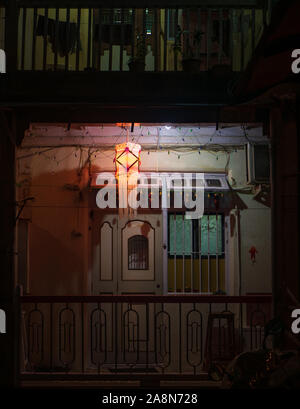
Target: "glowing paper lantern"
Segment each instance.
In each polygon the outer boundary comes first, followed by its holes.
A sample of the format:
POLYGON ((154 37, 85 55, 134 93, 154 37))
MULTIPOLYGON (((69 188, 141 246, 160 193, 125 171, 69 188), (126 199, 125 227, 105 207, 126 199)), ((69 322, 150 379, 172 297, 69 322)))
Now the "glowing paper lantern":
POLYGON ((128 196, 129 192, 137 186, 137 179, 139 172, 140 158, 141 146, 130 142, 126 142, 122 144, 116 145, 115 150, 115 155, 116 177, 118 181, 119 203, 119 211, 120 215, 128 215, 128 196))

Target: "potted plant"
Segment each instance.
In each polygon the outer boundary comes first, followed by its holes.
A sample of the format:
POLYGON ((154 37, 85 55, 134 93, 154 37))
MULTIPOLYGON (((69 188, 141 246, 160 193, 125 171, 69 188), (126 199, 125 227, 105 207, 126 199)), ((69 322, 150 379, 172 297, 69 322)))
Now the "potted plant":
POLYGON ((175 42, 173 46, 173 51, 178 54, 182 54, 182 67, 183 71, 190 72, 199 72, 201 67, 201 62, 200 55, 202 36, 204 32, 197 30, 192 31, 186 30, 182 30, 179 25, 177 28, 177 33, 175 37, 175 42), (182 43, 182 38, 184 34, 189 35, 186 42, 184 47, 182 43))
POLYGON ((141 72, 145 71, 145 58, 148 53, 146 42, 145 34, 141 33, 137 33, 136 37, 135 46, 135 52, 133 56, 130 59, 128 64, 130 71, 137 72, 141 72))

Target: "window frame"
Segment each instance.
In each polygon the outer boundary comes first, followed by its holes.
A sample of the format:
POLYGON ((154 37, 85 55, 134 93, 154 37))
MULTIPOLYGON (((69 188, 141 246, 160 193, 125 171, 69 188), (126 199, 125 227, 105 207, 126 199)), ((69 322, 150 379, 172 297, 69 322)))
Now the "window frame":
MULTIPOLYGON (((128 238, 127 245, 127 250, 128 270, 133 271, 135 271, 140 270, 145 271, 149 270, 149 241, 147 237, 141 234, 136 234, 128 238), (145 267, 143 267, 143 268, 139 266, 135 268, 131 268, 130 265, 130 261, 129 259, 130 253, 129 253, 131 249, 130 248, 129 244, 132 239, 136 238, 137 237, 143 237, 144 244, 145 242, 146 244, 146 258, 145 267)), ((138 264, 138 262, 136 262, 132 264, 138 264)))
POLYGON ((222 245, 221 252, 217 254, 205 254, 199 253, 199 246, 198 249, 195 248, 196 244, 194 241, 195 236, 199 237, 199 223, 194 223, 199 220, 192 219, 192 226, 196 226, 196 233, 194 233, 194 227, 192 227, 193 232, 192 236, 193 240, 192 245, 192 252, 189 254, 173 254, 173 255, 169 253, 170 233, 170 217, 174 215, 184 215, 185 212, 180 211, 178 212, 168 212, 167 228, 168 232, 167 255, 168 259, 200 259, 217 259, 215 258, 221 259, 225 259, 225 254, 226 250, 225 243, 225 216, 223 212, 216 213, 210 212, 206 212, 202 215, 207 216, 221 216, 221 223, 222 245))

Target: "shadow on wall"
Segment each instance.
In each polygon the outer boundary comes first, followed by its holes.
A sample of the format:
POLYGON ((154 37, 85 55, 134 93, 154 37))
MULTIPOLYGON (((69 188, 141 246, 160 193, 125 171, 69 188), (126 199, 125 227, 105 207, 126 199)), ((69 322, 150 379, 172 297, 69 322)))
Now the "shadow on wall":
POLYGON ((43 173, 39 173, 39 168, 46 164, 41 163, 32 165, 32 177, 29 188, 31 196, 35 197, 29 208, 25 208, 22 216, 30 218, 29 261, 29 294, 34 295, 80 295, 85 293, 85 272, 88 256, 85 241, 88 229, 85 215, 88 211, 87 206, 87 187, 88 176, 85 169, 80 177, 77 169, 43 173))
MULTIPOLYGON (((35 295, 73 295, 82 294, 83 278, 83 260, 77 252, 75 247, 73 252, 60 240, 48 231, 37 226, 33 219, 31 229, 30 258, 30 272, 29 276, 30 294, 35 295)), ((53 220, 53 223, 61 223, 61 220, 53 220)), ((70 226, 66 225, 65 227, 67 230, 70 226)))
MULTIPOLYGON (((31 221, 30 228, 29 255, 29 292, 33 295, 80 295, 86 293, 87 283, 89 252, 88 244, 89 227, 92 234, 93 246, 97 245, 100 239, 99 229, 102 223, 102 219, 105 215, 105 211, 99 211, 96 205, 96 191, 88 188, 89 177, 87 168, 79 169, 75 167, 58 171, 43 172, 47 164, 43 161, 32 163, 32 176, 29 187, 30 195, 35 197, 35 201, 29 204, 31 208, 25 208, 24 214, 29 213, 31 221)), ((238 208, 242 209, 246 207, 239 198, 238 208)), ((98 167, 92 166, 91 172, 101 172, 98 167)), ((118 218, 118 209, 113 212, 118 218)))

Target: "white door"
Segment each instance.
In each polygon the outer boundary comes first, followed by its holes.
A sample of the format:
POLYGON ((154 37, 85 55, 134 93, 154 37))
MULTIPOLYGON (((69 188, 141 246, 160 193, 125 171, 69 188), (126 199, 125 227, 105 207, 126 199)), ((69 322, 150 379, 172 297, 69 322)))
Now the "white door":
MULTIPOLYGON (((162 213, 152 214, 146 214, 138 213, 136 217, 128 218, 119 218, 118 214, 106 214, 98 210, 94 216, 92 232, 92 291, 93 295, 108 294, 116 295, 129 294, 137 295, 148 294, 162 294, 162 256, 163 252, 162 245, 162 213)), ((96 324, 104 329, 106 340, 105 346, 107 354, 98 354, 102 363, 105 355, 105 361, 111 369, 117 364, 118 366, 142 368, 146 366, 151 366, 155 359, 154 348, 154 337, 152 333, 154 328, 155 305, 137 304, 122 303, 117 304, 101 304, 101 314, 106 320, 96 324)))
POLYGON ((107 294, 156 294, 158 295, 162 293, 162 256, 163 252, 162 243, 162 214, 139 214, 135 217, 129 218, 124 217, 119 218, 118 214, 106 214, 100 211, 96 211, 94 217, 92 229, 92 292, 94 295, 107 294))

